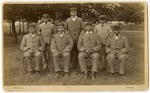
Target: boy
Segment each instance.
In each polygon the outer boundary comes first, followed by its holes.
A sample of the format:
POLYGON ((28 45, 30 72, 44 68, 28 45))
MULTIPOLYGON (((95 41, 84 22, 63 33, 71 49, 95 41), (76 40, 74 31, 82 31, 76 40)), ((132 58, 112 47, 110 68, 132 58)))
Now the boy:
POLYGON ((120 64, 120 68, 119 73, 120 75, 124 75, 125 73, 125 65, 128 58, 127 53, 129 48, 128 41, 127 37, 123 36, 121 33, 121 29, 119 25, 116 25, 112 26, 113 33, 112 34, 108 39, 106 45, 106 52, 108 55, 107 54, 108 67, 109 67, 108 71, 112 76, 114 73, 114 62, 117 60, 115 59, 119 59, 120 64))
POLYGON ((21 41, 21 46, 20 46, 22 51, 24 52, 24 62, 27 63, 27 67, 25 67, 27 71, 27 72, 32 73, 34 71, 37 73, 39 73, 42 67, 41 68, 42 64, 42 58, 41 54, 43 50, 44 46, 43 40, 40 36, 36 34, 36 28, 35 24, 31 24, 29 29, 29 33, 23 36, 22 43, 21 41), (34 59, 33 60, 33 61, 30 60, 34 59))
POLYGON ((84 24, 82 18, 78 17, 77 14, 77 8, 73 8, 75 7, 71 8, 70 9, 70 13, 71 17, 67 18, 66 21, 66 29, 68 30, 72 37, 74 42, 74 45, 72 51, 72 57, 71 58, 72 62, 71 60, 72 63, 71 64, 72 68, 77 68, 78 66, 77 57, 78 53, 77 48, 77 44, 80 33, 84 28, 84 24))
POLYGON ((60 71, 61 71, 59 58, 63 58, 63 63, 64 61, 63 65, 64 69, 63 70, 65 73, 65 77, 68 77, 69 70, 70 60, 70 53, 72 49, 73 45, 73 41, 70 34, 65 30, 65 24, 61 22, 59 23, 58 24, 58 33, 55 34, 52 40, 51 45, 51 50, 53 58, 53 62, 55 70, 56 73, 55 78, 58 78, 60 75, 60 71))
POLYGON ((81 74, 82 72, 84 76, 83 79, 86 79, 88 74, 87 71, 86 60, 87 58, 91 58, 91 60, 90 60, 92 63, 92 71, 91 76, 92 80, 95 80, 95 76, 97 71, 98 66, 97 68, 97 64, 99 61, 99 53, 101 45, 100 44, 100 40, 97 34, 94 33, 92 29, 92 24, 91 22, 87 22, 85 25, 85 31, 82 32, 79 38, 78 44, 78 48, 79 52, 78 57, 81 70, 81 74))
POLYGON ((52 35, 54 32, 54 26, 50 20, 51 20, 50 16, 47 14, 43 14, 41 20, 43 21, 41 22, 43 23, 39 24, 39 28, 41 32, 40 32, 42 37, 43 37, 44 42, 45 46, 43 53, 44 54, 44 58, 46 63, 45 62, 44 67, 45 69, 47 65, 49 69, 52 69, 52 63, 50 61, 50 52, 49 51, 52 35))
POLYGON ((112 31, 111 27, 108 23, 107 25, 106 17, 108 16, 104 15, 100 15, 98 18, 99 20, 99 24, 95 26, 94 32, 98 34, 101 40, 102 50, 101 55, 102 53, 102 59, 103 69, 106 69, 107 66, 106 61, 106 56, 105 47, 107 39, 111 33, 112 31))

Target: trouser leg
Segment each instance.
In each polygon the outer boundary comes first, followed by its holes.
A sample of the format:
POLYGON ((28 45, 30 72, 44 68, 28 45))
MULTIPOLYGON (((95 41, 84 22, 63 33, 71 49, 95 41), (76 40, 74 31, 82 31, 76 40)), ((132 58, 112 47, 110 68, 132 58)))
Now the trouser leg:
POLYGON ((113 73, 114 73, 114 67, 115 55, 111 54, 108 54, 107 58, 108 62, 108 68, 109 66, 108 72, 113 73))
POLYGON ((79 53, 78 57, 80 66, 81 72, 87 73, 87 70, 85 58, 85 53, 83 52, 81 53, 79 53))
POLYGON ((69 72, 70 59, 70 53, 65 53, 63 54, 64 60, 64 72, 69 72))

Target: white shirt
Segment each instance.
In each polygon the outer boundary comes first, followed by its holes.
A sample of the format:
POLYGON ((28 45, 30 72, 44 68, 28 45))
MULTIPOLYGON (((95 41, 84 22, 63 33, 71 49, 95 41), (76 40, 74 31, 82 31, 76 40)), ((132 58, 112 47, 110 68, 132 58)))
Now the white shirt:
POLYGON ((120 34, 118 36, 114 35, 115 36, 115 40, 117 40, 119 38, 120 34))
POLYGON ((65 32, 59 33, 61 38, 62 36, 63 38, 64 33, 65 32))
POLYGON ((77 16, 73 17, 72 15, 71 17, 74 22, 77 18, 77 16))
POLYGON ((86 34, 90 35, 91 34, 94 32, 90 31, 86 31, 86 34))

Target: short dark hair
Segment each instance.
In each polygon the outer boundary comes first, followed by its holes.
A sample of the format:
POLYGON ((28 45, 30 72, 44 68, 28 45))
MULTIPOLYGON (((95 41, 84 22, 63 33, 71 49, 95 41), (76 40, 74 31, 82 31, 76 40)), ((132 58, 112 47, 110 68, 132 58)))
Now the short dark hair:
POLYGON ((85 22, 85 26, 92 25, 92 22, 85 22))
POLYGON ((29 25, 30 29, 32 27, 36 27, 36 23, 32 23, 30 24, 29 25))
POLYGON ((119 25, 115 25, 111 26, 112 30, 121 30, 121 26, 119 25))
POLYGON ((65 23, 64 22, 60 22, 56 25, 59 26, 65 26, 65 23))

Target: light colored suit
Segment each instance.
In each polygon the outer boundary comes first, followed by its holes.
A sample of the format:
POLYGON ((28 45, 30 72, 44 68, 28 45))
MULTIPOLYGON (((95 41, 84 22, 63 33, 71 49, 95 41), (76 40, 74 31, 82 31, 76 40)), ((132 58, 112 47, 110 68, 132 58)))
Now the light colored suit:
POLYGON ((36 33, 32 38, 32 34, 30 33, 26 35, 25 35, 22 40, 21 45, 20 47, 22 51, 24 51, 25 62, 27 63, 27 71, 37 70, 37 71, 41 70, 42 61, 41 52, 43 51, 44 45, 43 39, 38 35, 36 33), (33 64, 31 60, 33 59, 34 56, 35 66, 34 68, 33 65, 33 64))
POLYGON ((93 72, 97 72, 97 68, 98 68, 97 64, 99 61, 99 54, 101 45, 100 40, 97 34, 94 33, 88 34, 85 32, 81 33, 81 34, 79 38, 78 44, 78 48, 79 52, 78 57, 81 69, 81 72, 87 73, 86 58, 87 60, 86 56, 90 57, 91 58, 92 66, 92 70, 93 72), (92 53, 87 55, 85 51, 89 49, 93 49, 93 52, 92 53))
POLYGON ((47 22, 47 23, 44 22, 39 25, 39 26, 41 30, 41 35, 43 36, 44 42, 45 43, 50 44, 51 43, 52 33, 53 35, 54 26, 51 22, 47 22))
POLYGON ((53 68, 51 60, 50 56, 51 57, 50 49, 50 45, 52 37, 52 35, 54 32, 54 25, 50 22, 46 22, 48 23, 44 22, 39 25, 39 26, 41 33, 41 37, 42 35, 45 45, 45 47, 43 52, 44 58, 46 63, 44 64, 47 64, 48 68, 51 69, 53 68))
POLYGON ((59 33, 55 34, 51 42, 51 50, 53 58, 53 62, 55 69, 56 72, 61 71, 61 70, 58 59, 60 54, 61 56, 62 54, 62 56, 64 60, 63 63, 64 61, 63 65, 64 63, 64 72, 69 72, 70 57, 70 53, 72 49, 73 45, 73 41, 71 36, 66 30, 66 33, 65 31, 61 37, 61 34, 59 33))
POLYGON ((104 46, 106 43, 107 39, 111 33, 112 31, 112 30, 109 24, 105 23, 103 25, 101 24, 96 25, 94 31, 96 33, 100 36, 102 42, 101 42, 104 46))
POLYGON ((101 23, 97 25, 96 25, 94 29, 94 31, 97 35, 98 33, 99 38, 100 36, 102 46, 101 51, 102 49, 101 53, 102 57, 102 64, 104 65, 100 65, 105 68, 107 67, 107 66, 106 62, 107 64, 106 60, 106 56, 105 49, 106 42, 112 31, 112 30, 109 24, 105 23, 102 25, 101 23))
POLYGON ((119 59, 120 63, 120 69, 119 73, 122 74, 126 73, 125 72, 125 65, 128 58, 127 53, 129 48, 128 41, 127 37, 124 36, 120 34, 121 35, 117 38, 119 39, 116 39, 114 34, 112 34, 108 39, 106 45, 106 52, 108 53, 107 58, 108 62, 109 70, 110 73, 114 73, 114 67, 113 69, 114 64, 114 60, 115 62, 116 58, 119 59))

